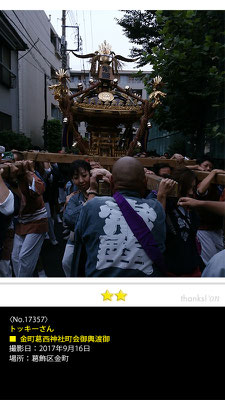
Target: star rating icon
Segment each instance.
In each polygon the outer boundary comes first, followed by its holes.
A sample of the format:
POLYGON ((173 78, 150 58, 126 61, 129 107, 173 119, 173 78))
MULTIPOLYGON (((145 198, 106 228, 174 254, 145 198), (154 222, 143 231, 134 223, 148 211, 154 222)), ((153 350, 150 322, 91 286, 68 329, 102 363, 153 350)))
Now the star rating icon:
POLYGON ((103 301, 110 300, 108 301, 112 301, 112 299, 113 293, 110 293, 107 289, 105 293, 102 293, 103 299, 103 301))
MULTIPOLYGON (((112 297, 114 296, 114 293, 110 293, 107 289, 105 293, 101 293, 101 294, 103 297, 103 301, 110 300, 108 301, 112 301, 112 297)), ((121 301, 119 300, 125 301, 125 297, 128 295, 121 290, 117 293, 115 293, 116 298, 117 296, 117 301, 121 301)))
POLYGON ((124 302, 125 300, 125 296, 126 298, 127 294, 122 292, 122 290, 119 291, 119 292, 115 294, 117 297, 117 301, 123 300, 124 302))

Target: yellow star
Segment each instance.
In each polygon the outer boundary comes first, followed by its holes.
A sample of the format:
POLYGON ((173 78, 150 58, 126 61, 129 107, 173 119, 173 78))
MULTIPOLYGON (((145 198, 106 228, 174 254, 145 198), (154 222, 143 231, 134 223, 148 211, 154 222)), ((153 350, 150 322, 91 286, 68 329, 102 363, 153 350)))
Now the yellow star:
POLYGON ((119 291, 119 292, 115 294, 117 297, 117 301, 121 300, 125 301, 125 296, 127 296, 127 294, 122 292, 122 290, 119 291))
POLYGON ((102 293, 103 299, 103 301, 110 300, 108 301, 112 301, 112 297, 113 295, 114 294, 110 293, 107 289, 105 293, 102 293))

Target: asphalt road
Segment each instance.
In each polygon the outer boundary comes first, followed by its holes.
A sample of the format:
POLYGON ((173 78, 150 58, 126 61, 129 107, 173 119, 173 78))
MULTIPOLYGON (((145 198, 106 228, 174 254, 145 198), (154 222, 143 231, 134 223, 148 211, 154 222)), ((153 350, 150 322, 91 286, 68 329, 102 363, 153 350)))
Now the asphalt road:
POLYGON ((48 277, 66 277, 62 268, 62 260, 66 243, 66 239, 65 241, 62 234, 63 228, 62 223, 55 222, 55 232, 56 238, 59 243, 57 245, 53 245, 49 239, 45 240, 42 247, 39 260, 38 267, 36 267, 35 276, 39 276, 37 270, 40 269, 40 265, 41 263, 47 276, 48 277))

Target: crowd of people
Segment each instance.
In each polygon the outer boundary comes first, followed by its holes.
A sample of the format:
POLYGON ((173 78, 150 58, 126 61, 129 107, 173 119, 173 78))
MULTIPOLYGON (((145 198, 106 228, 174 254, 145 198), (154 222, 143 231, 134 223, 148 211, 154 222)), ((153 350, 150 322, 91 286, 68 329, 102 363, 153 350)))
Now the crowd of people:
MULTIPOLYGON (((225 169, 214 169, 212 160, 207 156, 197 161, 196 165, 185 165, 183 156, 175 153, 171 158, 179 160, 179 167, 172 168, 164 155, 161 163, 157 163, 151 168, 144 168, 137 157, 122 157, 115 162, 111 172, 97 163, 79 159, 67 165, 44 162, 23 161, 23 153, 12 149, 13 159, 8 161, 4 154, 4 147, 0 145, 0 277, 33 277, 37 267, 44 241, 50 240, 53 250, 58 244, 54 221, 61 224, 65 243, 64 253, 61 262, 64 277, 225 277, 224 217, 225 213, 225 187, 211 182, 217 174, 225 174, 225 169), (147 190, 147 180, 150 173, 162 178, 157 190, 147 190), (99 181, 108 187, 109 195, 99 194, 99 181), (197 180, 196 170, 209 172, 203 180, 197 180), (178 194, 175 198, 170 193, 176 184, 178 188, 178 194)), ((39 267, 40 276, 47 276, 39 267)))

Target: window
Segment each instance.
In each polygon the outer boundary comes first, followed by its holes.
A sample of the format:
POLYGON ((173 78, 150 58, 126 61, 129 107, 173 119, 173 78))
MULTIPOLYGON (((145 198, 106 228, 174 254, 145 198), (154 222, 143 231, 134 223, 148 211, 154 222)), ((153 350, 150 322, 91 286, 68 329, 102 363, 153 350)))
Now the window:
POLYGON ((54 46, 55 48, 56 46, 56 35, 51 29, 50 31, 50 39, 51 41, 54 46))
POLYGON ((55 68, 51 66, 51 78, 52 84, 57 84, 58 82, 56 74, 56 72, 55 68))
POLYGON ((138 83, 142 82, 142 79, 140 77, 134 76, 129 76, 129 81, 134 83, 138 83))
POLYGON ((61 59, 61 41, 59 37, 54 33, 52 29, 50 31, 50 38, 51 42, 54 46, 56 55, 60 56, 61 59))
POLYGON ((7 67, 10 69, 11 69, 11 50, 5 46, 1 45, 0 57, 0 61, 7 67))
POLYGON ((0 82, 4 85, 9 88, 14 88, 15 86, 16 81, 16 77, 11 71, 11 50, 7 47, 3 45, 0 44, 0 82))
POLYGON ((61 113, 58 107, 53 104, 51 104, 51 116, 54 120, 55 119, 61 120, 61 113))
POLYGON ((72 75, 70 78, 71 82, 75 83, 73 84, 75 85, 79 85, 77 84, 81 82, 81 75, 72 75))
POLYGON ((0 112, 0 131, 9 130, 13 129, 12 128, 12 119, 11 115, 10 115, 0 112))

